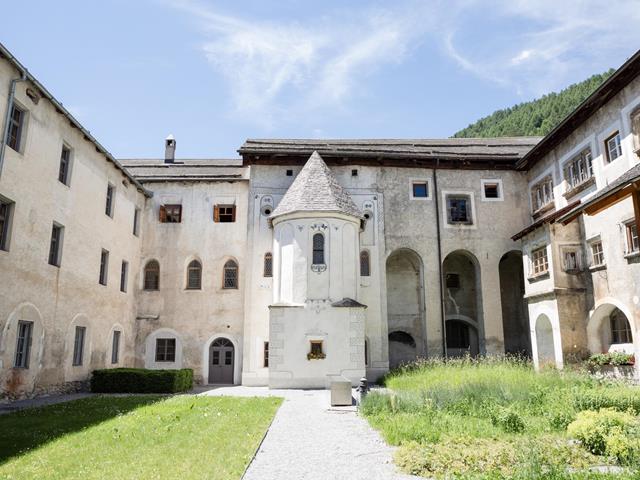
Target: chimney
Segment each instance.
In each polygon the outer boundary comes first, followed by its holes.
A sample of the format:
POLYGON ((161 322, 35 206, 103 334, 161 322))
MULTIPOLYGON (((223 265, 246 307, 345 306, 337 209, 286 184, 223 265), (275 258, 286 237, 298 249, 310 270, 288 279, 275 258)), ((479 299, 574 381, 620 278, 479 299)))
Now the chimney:
POLYGON ((164 163, 174 163, 175 159, 176 141, 174 136, 170 133, 165 140, 165 159, 164 163))

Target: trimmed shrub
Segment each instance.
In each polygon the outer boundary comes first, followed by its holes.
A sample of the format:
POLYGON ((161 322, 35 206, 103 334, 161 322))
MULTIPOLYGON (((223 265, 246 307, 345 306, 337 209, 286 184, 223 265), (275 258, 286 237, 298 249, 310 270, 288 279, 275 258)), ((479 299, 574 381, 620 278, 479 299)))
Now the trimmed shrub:
MULTIPOLYGON (((620 443, 620 436, 624 437, 627 441, 632 440, 631 433, 638 431, 636 418, 628 413, 619 412, 613 409, 605 408, 598 411, 583 411, 578 413, 575 421, 568 426, 568 434, 572 437, 580 441, 584 447, 594 454, 599 455, 606 455, 617 456, 610 452, 609 442, 613 442, 611 448, 620 443)), ((617 445, 615 450, 618 451, 617 445)))
POLYGON ((93 371, 91 381, 91 391, 98 393, 172 393, 188 391, 192 388, 193 380, 193 371, 189 369, 161 370, 153 370, 133 368, 115 368, 113 369, 102 369, 93 371))

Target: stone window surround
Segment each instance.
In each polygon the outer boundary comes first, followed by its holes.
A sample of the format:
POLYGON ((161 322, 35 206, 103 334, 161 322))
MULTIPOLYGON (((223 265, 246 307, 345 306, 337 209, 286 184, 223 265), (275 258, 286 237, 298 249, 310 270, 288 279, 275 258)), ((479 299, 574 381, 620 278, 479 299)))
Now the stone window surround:
POLYGON ((63 185, 68 188, 70 187, 71 177, 73 168, 74 158, 74 150, 67 141, 63 141, 61 146, 60 153, 60 161, 59 166, 58 177, 59 183, 63 185), (62 175, 62 166, 64 160, 66 160, 66 165, 64 175, 62 175), (64 151, 68 152, 67 158, 64 159, 64 151))
POLYGON ((549 260, 548 243, 542 244, 536 244, 532 246, 529 252, 528 258, 529 270, 528 275, 528 279, 530 282, 549 277, 550 273, 551 266, 549 260), (546 270, 535 273, 534 262, 534 253, 544 250, 545 252, 547 268, 546 270))
POLYGON ((504 201, 503 183, 502 179, 481 179, 481 201, 486 202, 495 202, 504 201), (487 198, 485 195, 485 185, 498 184, 498 197, 494 198, 487 198))
POLYGON ((445 229, 452 229, 456 230, 467 229, 477 229, 477 210, 475 204, 475 196, 473 191, 469 190, 441 190, 441 196, 442 224, 445 229), (470 215, 471 223, 449 223, 448 219, 447 196, 465 196, 469 197, 469 201, 471 206, 470 211, 470 215))
POLYGON ((604 243, 602 239, 600 234, 592 236, 586 240, 588 251, 588 258, 589 270, 593 271, 606 268, 606 256, 604 247, 604 243), (593 246, 599 243, 601 246, 601 254, 603 261, 600 263, 594 263, 594 255, 593 246))
POLYGON ((606 163, 611 163, 623 156, 622 141, 621 131, 617 130, 605 138, 604 142, 606 163), (612 159, 612 149, 618 152, 616 156, 612 159), (615 144, 613 149, 612 148, 612 141, 615 144))
POLYGON ((554 172, 554 165, 552 164, 533 180, 528 185, 530 208, 533 217, 537 217, 546 212, 555 208, 555 188, 557 184, 554 172), (535 209, 533 198, 534 189, 546 181, 551 178, 551 197, 550 201, 535 209))
POLYGON ((562 195, 566 198, 570 198, 584 190, 595 184, 596 170, 595 162, 597 154, 595 135, 591 135, 560 158, 559 164, 563 183, 565 187, 565 191, 562 195), (569 180, 566 176, 566 171, 570 163, 576 161, 578 156, 582 155, 586 150, 590 150, 591 158, 591 176, 583 181, 572 186, 569 180))
POLYGON ((593 151, 595 160, 596 155, 602 157, 599 165, 602 170, 605 170, 615 163, 620 157, 618 157, 613 161, 608 160, 607 146, 606 142, 617 132, 621 135, 621 142, 622 156, 625 156, 624 137, 624 133, 620 119, 617 119, 600 131, 597 135, 596 141, 598 149, 593 151))
POLYGON ((431 179, 428 177, 413 177, 409 179, 409 196, 410 200, 417 201, 426 201, 432 199, 432 190, 431 179), (427 197, 415 197, 413 193, 413 184, 426 184, 427 192, 427 197))
MULTIPOLYGON (((635 218, 629 218, 622 221, 620 225, 623 238, 622 242, 624 255, 625 259, 631 259, 640 256, 640 248, 635 248, 630 244, 631 240, 631 233, 630 229, 635 223, 635 218)), ((636 239, 638 236, 638 226, 636 226, 636 239)), ((640 242, 640 240, 637 240, 636 243, 640 242)))
POLYGON ((634 128, 634 119, 640 116, 640 94, 630 102, 621 110, 622 120, 622 127, 621 131, 624 137, 625 136, 630 133, 632 134, 632 148, 635 154, 640 158, 640 130, 636 131, 634 128))
POLYGON ((17 149, 15 149, 9 144, 8 137, 6 141, 6 146, 11 149, 18 154, 23 155, 25 150, 29 124, 30 118, 30 112, 21 102, 14 98, 12 108, 18 108, 22 113, 21 123, 17 149))
POLYGON ((581 271, 583 266, 582 253, 582 249, 580 244, 576 243, 563 243, 558 245, 559 254, 563 272, 572 274, 581 271), (566 257, 566 253, 575 253, 576 264, 575 268, 567 268, 566 257))

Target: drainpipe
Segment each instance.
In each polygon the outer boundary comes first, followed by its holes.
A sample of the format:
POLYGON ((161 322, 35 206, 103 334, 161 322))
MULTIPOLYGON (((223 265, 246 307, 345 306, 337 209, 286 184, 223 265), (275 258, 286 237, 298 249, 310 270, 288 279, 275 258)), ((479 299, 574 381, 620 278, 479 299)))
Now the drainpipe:
POLYGON ((433 181, 435 202, 436 218, 437 244, 438 267, 440 296, 441 316, 442 340, 442 345, 443 357, 447 358, 446 333, 446 327, 445 308, 442 263, 442 256, 441 235, 439 210, 439 195, 437 183, 437 169, 439 166, 439 159, 437 159, 435 168, 433 170, 433 181))
POLYGON ((2 137, 2 141, 0 145, 0 176, 1 178, 4 160, 5 150, 9 132, 10 117, 14 101, 16 84, 27 80, 27 76, 25 71, 21 71, 21 77, 17 78, 11 80, 8 97, 3 133, 2 137))

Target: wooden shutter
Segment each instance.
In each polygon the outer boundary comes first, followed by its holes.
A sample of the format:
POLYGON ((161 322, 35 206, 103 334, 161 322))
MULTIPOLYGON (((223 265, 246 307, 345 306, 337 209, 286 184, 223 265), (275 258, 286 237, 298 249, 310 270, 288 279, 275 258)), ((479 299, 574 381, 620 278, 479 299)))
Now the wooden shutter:
POLYGON ((214 222, 218 223, 220 221, 219 216, 219 206, 217 205, 214 206, 213 214, 213 218, 214 222))
POLYGON ((232 213, 232 222, 235 222, 236 218, 236 207, 234 204, 232 207, 231 205, 232 213))
POLYGON ((162 223, 166 223, 167 220, 166 209, 164 205, 162 205, 160 206, 159 215, 159 221, 162 223))

